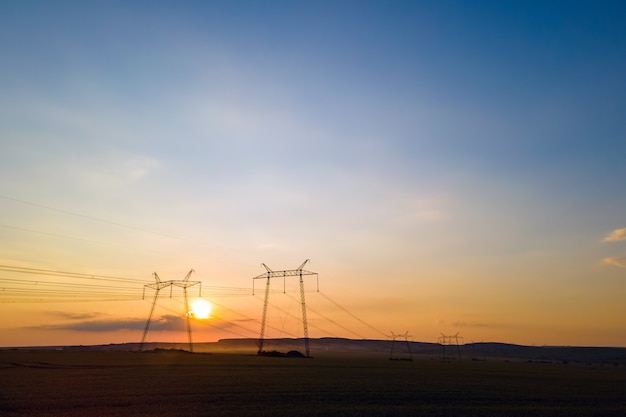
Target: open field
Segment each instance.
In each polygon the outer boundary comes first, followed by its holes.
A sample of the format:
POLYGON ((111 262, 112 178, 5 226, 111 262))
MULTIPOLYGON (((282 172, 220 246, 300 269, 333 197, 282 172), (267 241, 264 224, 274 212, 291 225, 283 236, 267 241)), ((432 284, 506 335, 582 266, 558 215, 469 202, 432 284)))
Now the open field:
POLYGON ((104 351, 0 350, 0 415, 5 416, 263 416, 512 416, 626 416, 626 370, 625 366, 529 362, 518 360, 458 361, 444 362, 429 358, 406 361, 390 361, 380 355, 323 355, 310 359, 257 357, 252 355, 191 353, 176 351, 132 352, 124 351, 104 351))

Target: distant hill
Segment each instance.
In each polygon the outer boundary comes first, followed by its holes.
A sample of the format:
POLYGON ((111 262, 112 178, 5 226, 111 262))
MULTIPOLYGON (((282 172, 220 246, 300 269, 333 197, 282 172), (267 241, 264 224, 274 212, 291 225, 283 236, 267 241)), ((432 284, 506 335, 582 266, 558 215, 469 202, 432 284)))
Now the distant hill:
MULTIPOLYGON (((333 338, 309 338, 310 349, 312 357, 330 354, 342 354, 377 355, 389 359, 393 342, 393 357, 401 359, 410 358, 427 358, 452 361, 461 358, 461 360, 518 360, 543 362, 609 364, 626 366, 626 348, 606 347, 544 346, 529 346, 492 342, 486 342, 443 346, 437 343, 358 339, 333 338)), ((257 339, 242 338, 222 339, 217 342, 193 343, 194 352, 219 353, 256 354, 258 348, 257 339)), ((139 350, 140 343, 83 346, 25 347, 18 349, 106 350, 139 350)), ((292 350, 304 351, 304 339, 265 339, 264 350, 286 352, 292 350)), ((144 344, 143 350, 166 349, 188 350, 187 343, 157 343, 144 344)))

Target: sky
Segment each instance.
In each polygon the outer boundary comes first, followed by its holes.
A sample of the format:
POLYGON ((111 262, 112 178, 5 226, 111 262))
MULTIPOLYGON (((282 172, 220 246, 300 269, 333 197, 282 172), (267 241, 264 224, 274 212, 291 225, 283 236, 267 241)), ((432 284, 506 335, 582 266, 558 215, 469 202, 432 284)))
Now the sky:
MULTIPOLYGON (((303 277, 310 337, 384 338, 407 332, 415 341, 436 342, 440 335, 460 335, 465 342, 494 341, 532 345, 626 346, 626 163, 626 4, 618 1, 264 1, 128 1, 124 2, 41 1, 1 2, 0 10, 0 346, 95 344, 140 341, 152 303, 155 309, 148 341, 187 341, 183 326, 186 310, 182 288, 165 288, 154 302, 154 271, 163 280, 182 280, 191 268, 189 299, 201 297, 213 303, 210 319, 192 319, 194 341, 259 336, 266 280, 252 280, 265 272, 262 262, 274 270, 292 270, 310 258, 304 269, 318 274, 303 277)), ((303 337, 299 280, 271 279, 266 337, 303 337)))

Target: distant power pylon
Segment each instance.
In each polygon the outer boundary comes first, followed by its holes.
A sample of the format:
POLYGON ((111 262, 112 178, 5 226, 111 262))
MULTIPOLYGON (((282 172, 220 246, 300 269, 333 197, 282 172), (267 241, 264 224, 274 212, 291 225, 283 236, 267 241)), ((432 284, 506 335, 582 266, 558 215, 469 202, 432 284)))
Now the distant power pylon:
POLYGON ((182 280, 175 280, 161 281, 161 280, 156 272, 152 273, 156 282, 152 284, 148 284, 144 285, 143 294, 143 298, 145 298, 145 292, 146 288, 153 289, 155 290, 155 295, 145 327, 140 345, 140 350, 142 350, 149 330, 152 317, 158 298, 160 291, 165 288, 170 287, 170 299, 172 296, 172 291, 174 286, 179 287, 183 289, 185 307, 186 327, 188 335, 189 351, 193 353, 192 336, 190 322, 189 308, 187 288, 197 285, 200 285, 200 293, 201 291, 201 281, 189 281, 189 278, 194 271, 192 268, 182 280))
POLYGON ((441 347, 441 352, 440 350, 442 360, 449 359, 446 356, 446 347, 452 347, 456 346, 457 353, 459 362, 461 359, 461 355, 459 341, 459 337, 460 339, 459 332, 452 336, 448 335, 444 335, 443 332, 439 338, 439 343, 441 347))
MULTIPOLYGON (((297 269, 276 271, 271 269, 263 263, 262 266, 266 269, 266 273, 257 276, 253 278, 253 296, 254 294, 254 280, 261 279, 266 279, 263 311, 262 315, 260 335, 258 343, 258 354, 261 355, 263 351, 268 302, 270 286, 270 282, 272 278, 283 277, 283 290, 285 293, 285 278, 289 276, 299 276, 301 302, 302 318, 304 334, 304 341, 306 357, 310 357, 310 350, 308 333, 303 276, 308 275, 314 275, 318 278, 318 274, 314 272, 303 270, 303 267, 310 261, 307 258, 297 269)), ((319 293, 319 277, 317 280, 317 290, 319 293)))
POLYGON ((392 342, 390 352, 389 360, 405 360, 412 361, 412 355, 409 338, 413 337, 407 333, 408 331, 403 334, 395 334, 392 330, 390 338, 392 339, 392 342), (396 340, 404 340, 406 347, 408 356, 398 355, 396 350, 396 356, 394 356, 394 348, 396 344, 396 340))

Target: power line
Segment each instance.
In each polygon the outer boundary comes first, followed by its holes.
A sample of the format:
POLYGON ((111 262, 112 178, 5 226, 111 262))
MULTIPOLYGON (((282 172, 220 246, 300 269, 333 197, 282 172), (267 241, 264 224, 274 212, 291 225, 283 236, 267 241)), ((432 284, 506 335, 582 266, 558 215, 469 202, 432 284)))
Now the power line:
POLYGON ((16 226, 12 226, 1 224, 0 223, 0 227, 16 230, 39 234, 47 236, 62 238, 67 239, 80 241, 99 244, 112 244, 109 242, 104 242, 87 239, 71 236, 59 234, 40 231, 20 227, 16 226))
MULTIPOLYGON (((72 302, 131 301, 144 299, 140 295, 137 284, 145 285, 150 281, 139 279, 119 276, 103 275, 10 265, 0 265, 0 272, 32 275, 42 277, 42 279, 21 279, 13 277, 0 278, 0 303, 49 303, 72 302), (53 277, 74 280, 67 282, 52 280, 46 277, 53 277)), ((219 286, 204 286, 213 297, 249 296, 250 288, 219 286)), ((384 333, 357 316, 325 294, 320 292, 322 296, 336 307, 369 328, 386 337, 384 333)), ((314 309, 309 306, 310 311, 345 331, 363 339, 359 333, 314 309)), ((268 295, 275 291, 267 291, 263 303, 267 305, 280 312, 286 317, 299 320, 292 312, 286 311, 273 303, 269 303, 268 295)), ((238 315, 250 321, 259 322, 259 320, 249 317, 212 300, 212 304, 238 315)), ((269 274, 284 278, 292 275, 285 273, 293 271, 269 271, 261 277, 266 278, 269 274)), ((284 323, 282 329, 264 323, 266 327, 282 334, 297 337, 284 329, 284 323)), ((231 325, 238 327, 247 332, 253 333, 253 331, 232 321, 231 325)), ((215 326, 222 331, 243 336, 235 331, 215 326)), ((296 298, 282 289, 293 302, 299 302, 296 298)), ((325 334, 329 332, 315 325, 310 325, 325 334)), ((170 294, 170 298, 180 298, 178 294, 170 294)), ((215 316, 214 319, 226 321, 222 318, 215 316)), ((301 285, 300 291, 305 291, 301 285)), ((317 273, 308 273, 313 275, 317 273)))
POLYGON ((58 294, 63 296, 70 297, 76 295, 83 295, 87 296, 96 295, 122 295, 135 296, 137 292, 128 290, 123 292, 117 291, 107 291, 103 289, 95 291, 91 289, 84 291, 75 291, 69 292, 64 289, 38 289, 36 290, 20 288, 10 287, 1 287, 0 291, 4 291, 14 293, 41 294, 58 294))
MULTIPOLYGON (((349 328, 338 323, 334 320, 314 309, 313 309, 310 305, 306 308, 321 317, 325 320, 346 331, 362 339, 364 339, 364 337, 358 333, 349 328)), ((298 301, 296 299, 288 294, 286 294, 290 297, 296 301, 298 301)), ((318 330, 323 330, 318 327, 317 326, 318 330)), ((309 324, 313 327, 317 327, 316 326, 309 324)))
MULTIPOLYGON (((224 310, 229 311, 242 317, 245 319, 252 321, 256 323, 260 323, 260 321, 254 318, 252 318, 239 312, 229 308, 225 306, 214 301, 213 299, 207 298, 208 301, 224 310)), ((265 326, 273 330, 281 333, 285 333, 283 329, 279 329, 276 327, 272 326, 268 324, 268 325, 265 326)), ((254 332, 240 325, 238 326, 248 331, 254 332)), ((279 309, 272 304, 272 307, 277 308, 280 312, 280 309, 279 309)), ((294 336, 288 333, 286 333, 291 336, 294 336)))
POLYGON ((87 219, 112 225, 119 227, 142 232, 185 241, 190 241, 190 240, 183 238, 153 231, 129 225, 109 220, 62 209, 57 208, 41 204, 19 199, 3 195, 0 195, 0 198, 40 208, 87 219))
POLYGON ((368 327, 373 330, 386 337, 387 337, 387 335, 366 322, 355 315, 339 304, 333 300, 328 297, 328 296, 321 292, 320 291, 320 295, 327 299, 329 301, 337 307, 339 308, 351 316, 355 319, 368 327))
POLYGON ((7 273, 27 274, 41 277, 41 279, 0 278, 0 303, 44 303, 67 302, 124 301, 141 299, 139 291, 136 287, 136 283, 142 283, 146 281, 126 277, 99 275, 46 269, 25 267, 10 265, 0 265, 0 271, 7 273), (50 280, 49 277, 77 280, 73 282, 61 282, 57 280, 50 280))
MULTIPOLYGON (((279 312, 296 320, 301 320, 301 318, 296 316, 293 314, 281 308, 276 304, 268 301, 267 304, 275 310, 279 312)), ((280 334, 286 335, 292 337, 299 337, 295 334, 287 331, 283 328, 282 329, 271 325, 266 322, 264 327, 271 329, 280 334)), ((260 323, 258 320, 254 320, 260 323)), ((255 298, 260 299, 255 296, 255 298)))
POLYGON ((12 279, 0 278, 0 283, 4 282, 14 284, 19 284, 37 286, 48 286, 65 288, 88 289, 90 288, 95 289, 124 290, 128 290, 129 287, 114 286, 102 285, 84 284, 76 283, 70 283, 51 281, 40 281, 30 280, 12 279))
MULTIPOLYGON (((151 230, 98 217, 88 215, 47 205, 3 195, 0 195, 0 199, 16 202, 22 204, 86 219, 97 222, 113 225, 118 227, 154 235, 196 244, 206 247, 219 248, 233 252, 242 252, 242 249, 222 246, 170 234, 158 232, 151 230)), ((52 233, 9 225, 1 224, 0 227, 45 235, 53 237, 82 241, 104 245, 116 245, 119 243, 98 241, 60 234, 52 233)))
MULTIPOLYGON (((195 320, 196 323, 206 325, 218 329, 218 330, 242 337, 251 337, 246 335, 236 332, 230 329, 224 328, 214 324, 209 321, 199 320, 195 320)), ((241 329, 250 333, 255 333, 255 331, 249 329, 233 321, 229 321, 223 318, 218 316, 212 315, 211 318, 225 322, 232 326, 237 327, 241 329)), ((232 312, 250 320, 257 321, 242 314, 226 307, 210 299, 203 297, 199 297, 208 301, 212 304, 217 306, 225 310, 232 312)), ((175 313, 177 316, 181 312, 160 304, 157 308, 162 309, 175 313)), ((185 304, 178 300, 174 299, 174 302, 180 304, 185 304)))
POLYGON ((0 265, 0 271, 22 273, 46 276, 53 276, 69 278, 84 279, 102 281, 121 282, 125 282, 141 284, 144 284, 150 281, 132 278, 111 276, 81 273, 43 269, 36 268, 22 267, 7 265, 0 265))
POLYGON ((0 304, 11 304, 15 303, 30 304, 53 303, 87 302, 91 303, 96 302, 125 301, 140 301, 142 297, 135 295, 105 294, 66 294, 60 295, 45 293, 31 293, 23 294, 12 292, 0 295, 0 304))
MULTIPOLYGON (((33 275, 42 279, 24 279, 11 277, 7 278, 0 277, 0 303, 34 303, 55 302, 83 300, 104 301, 133 300, 141 299, 136 284, 146 284, 145 280, 125 277, 101 275, 8 265, 0 265, 0 272, 33 275), (62 282, 57 278, 73 280, 70 282, 62 282)), ((219 297, 248 296, 250 292, 249 288, 219 286, 204 287, 214 296, 219 297)), ((179 294, 170 294, 170 296, 179 296, 179 294)))

